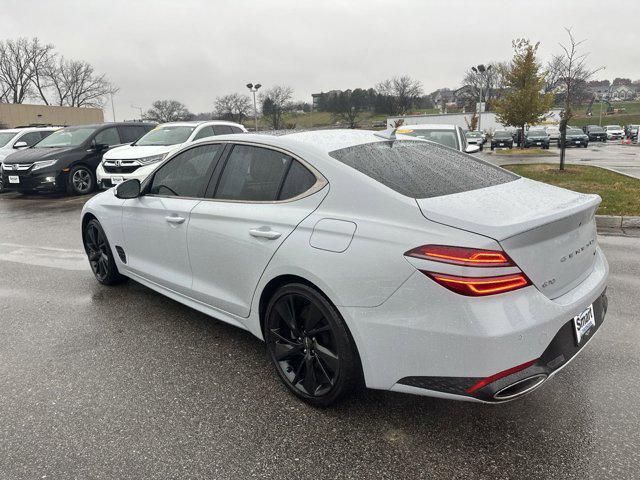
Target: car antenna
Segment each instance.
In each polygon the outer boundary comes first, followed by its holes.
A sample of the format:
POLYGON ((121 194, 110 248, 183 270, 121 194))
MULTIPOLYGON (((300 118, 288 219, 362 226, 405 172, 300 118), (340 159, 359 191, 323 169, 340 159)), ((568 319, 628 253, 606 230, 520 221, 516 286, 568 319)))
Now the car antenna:
POLYGON ((404 119, 398 119, 393 122, 391 126, 389 126, 386 130, 382 131, 375 132, 374 135, 383 138, 392 142, 396 140, 396 132, 404 123, 404 119))

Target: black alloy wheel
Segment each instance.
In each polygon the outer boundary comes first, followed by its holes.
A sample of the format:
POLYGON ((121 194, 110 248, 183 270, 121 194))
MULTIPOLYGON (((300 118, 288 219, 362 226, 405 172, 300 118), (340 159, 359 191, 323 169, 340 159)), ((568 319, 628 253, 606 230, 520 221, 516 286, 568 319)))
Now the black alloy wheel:
POLYGON ((78 195, 84 195, 93 191, 96 183, 94 174, 89 168, 83 165, 79 165, 70 170, 67 189, 69 194, 78 195))
POLYGON ((268 352, 280 378, 290 391, 310 404, 320 407, 328 406, 334 403, 359 384, 362 374, 359 360, 354 343, 341 316, 327 299, 311 287, 301 284, 291 284, 280 288, 272 298, 266 310, 265 325, 265 338, 268 352))
POLYGON ((113 285, 122 282, 126 278, 119 273, 108 242, 105 233, 100 224, 96 219, 91 219, 84 228, 83 237, 84 245, 89 261, 92 270, 96 279, 101 283, 107 285, 113 285))

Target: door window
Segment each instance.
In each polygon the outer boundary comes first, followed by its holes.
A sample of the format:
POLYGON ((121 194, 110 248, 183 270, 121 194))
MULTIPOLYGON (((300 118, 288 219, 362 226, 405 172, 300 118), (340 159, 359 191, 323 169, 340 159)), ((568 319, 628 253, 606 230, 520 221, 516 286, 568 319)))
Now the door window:
POLYGON ((42 139, 40 132, 29 132, 31 133, 27 133, 19 138, 16 142, 24 142, 30 147, 34 145, 42 139))
POLYGON ((193 140, 195 141, 204 138, 210 137, 216 135, 212 126, 206 126, 199 130, 196 134, 193 140))
POLYGON ((245 145, 235 145, 224 167, 214 197, 220 199, 247 201, 277 201, 283 178, 292 159, 289 155, 273 150, 245 145))
POLYGON ((150 187, 149 193, 154 195, 188 197, 201 197, 210 177, 215 162, 222 147, 220 144, 214 144, 195 147, 179 154, 160 168, 155 174, 150 187))
POLYGON ((100 145, 106 145, 110 146, 117 145, 121 143, 117 128, 111 127, 100 132, 95 136, 94 143, 100 145))

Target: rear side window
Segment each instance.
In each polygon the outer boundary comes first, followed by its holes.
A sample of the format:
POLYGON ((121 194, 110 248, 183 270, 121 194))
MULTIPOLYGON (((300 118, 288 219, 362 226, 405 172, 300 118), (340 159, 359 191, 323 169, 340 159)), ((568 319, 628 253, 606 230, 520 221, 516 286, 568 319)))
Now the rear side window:
POLYGON ((330 152, 330 156, 366 175, 401 194, 414 198, 429 198, 483 188, 513 181, 520 177, 507 171, 452 149, 431 143, 416 141, 397 141, 393 142, 378 142, 354 146, 330 152))
POLYGON ((120 134, 122 139, 122 143, 132 143, 136 141, 140 138, 146 133, 146 129, 141 126, 120 126, 120 134))
POLYGON ((283 179, 293 158, 285 154, 274 150, 244 145, 235 145, 224 167, 215 194, 215 198, 222 199, 245 201, 277 201, 283 179))
POLYGON ((231 127, 226 125, 216 125, 212 127, 214 128, 215 135, 221 135, 234 133, 231 127))
POLYGON ((299 196, 311 188, 316 182, 316 176, 305 167, 297 161, 293 160, 290 166, 278 197, 279 200, 287 200, 299 196))
POLYGON ((241 128, 233 126, 230 126, 232 133, 244 133, 244 132, 241 128))

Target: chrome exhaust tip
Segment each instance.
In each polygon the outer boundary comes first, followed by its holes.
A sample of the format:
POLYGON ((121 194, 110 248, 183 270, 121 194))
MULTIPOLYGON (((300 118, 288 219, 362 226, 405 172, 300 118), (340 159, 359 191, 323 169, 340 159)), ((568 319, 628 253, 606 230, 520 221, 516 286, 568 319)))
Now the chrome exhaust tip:
POLYGON ((538 374, 520 380, 505 387, 495 393, 493 398, 500 401, 509 400, 519 397, 533 390, 542 384, 547 378, 547 374, 538 374))

